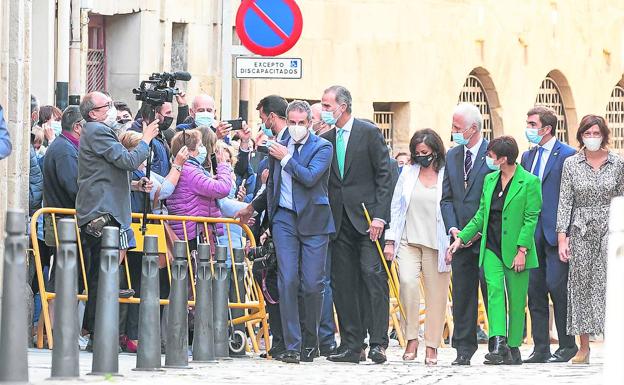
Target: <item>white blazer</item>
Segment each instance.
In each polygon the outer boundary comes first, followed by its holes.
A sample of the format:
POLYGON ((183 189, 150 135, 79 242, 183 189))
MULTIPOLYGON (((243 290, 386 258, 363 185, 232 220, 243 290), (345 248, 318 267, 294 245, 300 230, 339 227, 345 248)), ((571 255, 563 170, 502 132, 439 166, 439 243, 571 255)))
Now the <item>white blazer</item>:
MULTIPOLYGON (((420 165, 405 165, 402 170, 394 190, 391 205, 391 219, 389 228, 385 233, 385 239, 390 240, 395 242, 395 258, 399 249, 406 222, 406 215, 411 198, 412 192, 419 177, 420 165)), ((446 252, 449 246, 450 240, 445 228, 440 208, 440 203, 443 187, 444 166, 438 173, 437 189, 436 214, 438 253, 438 272, 447 272, 451 270, 451 266, 446 264, 445 259, 446 252)))

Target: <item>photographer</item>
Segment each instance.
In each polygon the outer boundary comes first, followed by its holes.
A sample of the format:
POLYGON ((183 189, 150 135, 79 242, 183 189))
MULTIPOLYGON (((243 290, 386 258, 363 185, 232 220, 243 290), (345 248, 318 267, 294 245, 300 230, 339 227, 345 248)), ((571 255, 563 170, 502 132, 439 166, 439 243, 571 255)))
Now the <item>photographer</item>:
MULTIPOLYGON (((101 248, 101 232, 104 226, 120 226, 120 249, 127 248, 131 231, 130 185, 129 172, 133 171, 148 158, 149 144, 158 133, 158 125, 156 121, 149 125, 143 124, 142 140, 134 150, 128 151, 119 141, 113 129, 117 118, 117 112, 110 98, 99 92, 93 92, 85 95, 80 105, 80 112, 87 122, 82 131, 78 159, 78 191, 76 203, 78 225, 81 229, 83 245, 83 253, 87 270, 87 282, 89 286, 89 292, 83 325, 91 334, 90 344, 93 343, 100 252, 101 248)), ((148 192, 151 188, 151 182, 138 184, 138 188, 148 192)))
MULTIPOLYGON (((159 133, 152 142, 152 152, 153 156, 151 164, 151 170, 161 176, 166 176, 169 172, 171 167, 170 160, 170 147, 165 137, 170 134, 171 138, 175 134, 173 129, 170 128, 173 122, 172 103, 166 102, 161 105, 154 108, 155 114, 154 118, 158 123, 159 133)), ((138 117, 131 126, 130 131, 141 132, 143 121, 143 117, 138 117)), ((143 116, 147 109, 151 108, 149 105, 144 103, 141 109, 141 115, 143 116)))

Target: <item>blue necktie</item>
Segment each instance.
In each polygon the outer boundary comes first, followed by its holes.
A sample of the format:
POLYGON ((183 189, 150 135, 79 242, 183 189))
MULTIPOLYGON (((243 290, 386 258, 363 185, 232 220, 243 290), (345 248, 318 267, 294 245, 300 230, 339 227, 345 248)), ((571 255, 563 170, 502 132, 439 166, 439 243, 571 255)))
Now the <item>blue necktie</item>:
POLYGON ((537 160, 535 164, 535 166, 532 173, 541 179, 540 174, 541 163, 542 159, 542 155, 544 151, 544 148, 540 146, 537 150, 537 160))

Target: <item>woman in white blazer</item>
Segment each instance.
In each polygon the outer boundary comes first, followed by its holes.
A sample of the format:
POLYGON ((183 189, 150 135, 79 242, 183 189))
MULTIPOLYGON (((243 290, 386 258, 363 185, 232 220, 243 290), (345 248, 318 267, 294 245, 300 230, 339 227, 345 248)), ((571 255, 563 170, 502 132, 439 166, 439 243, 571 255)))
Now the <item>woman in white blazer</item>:
POLYGON ((444 325, 450 276, 450 266, 445 263, 445 256, 449 243, 440 210, 445 158, 445 149, 441 137, 432 129, 424 129, 416 132, 410 140, 410 150, 411 164, 404 166, 394 191, 391 206, 391 220, 389 229, 385 233, 386 242, 384 252, 388 260, 397 259, 400 284, 400 298, 406 312, 402 327, 408 341, 402 360, 413 360, 417 357, 420 307, 420 278, 423 277, 426 308, 425 326, 426 364, 431 365, 437 364, 437 349, 441 342, 444 325))

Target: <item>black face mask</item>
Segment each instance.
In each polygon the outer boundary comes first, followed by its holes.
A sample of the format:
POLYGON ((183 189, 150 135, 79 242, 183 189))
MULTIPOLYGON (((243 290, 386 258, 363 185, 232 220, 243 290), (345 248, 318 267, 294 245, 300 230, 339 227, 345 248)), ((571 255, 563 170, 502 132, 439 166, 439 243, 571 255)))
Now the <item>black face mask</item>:
POLYGON ((413 159, 414 163, 419 165, 424 168, 428 168, 432 163, 434 159, 435 158, 433 154, 428 154, 430 155, 425 155, 417 156, 413 157, 413 159))
POLYGON ((159 123, 159 129, 160 131, 164 131, 170 128, 170 127, 173 122, 173 117, 164 117, 164 121, 159 123))

